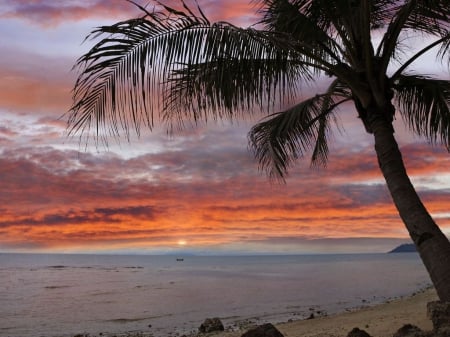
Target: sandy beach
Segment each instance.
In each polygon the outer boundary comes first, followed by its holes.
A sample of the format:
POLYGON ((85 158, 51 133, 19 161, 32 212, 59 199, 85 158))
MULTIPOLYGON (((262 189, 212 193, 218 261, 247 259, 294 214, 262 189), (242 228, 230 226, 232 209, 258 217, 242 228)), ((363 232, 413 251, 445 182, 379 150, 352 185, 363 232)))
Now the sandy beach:
POLYGON ((377 337, 391 337, 400 328, 405 324, 409 323, 417 326, 423 330, 432 330, 432 325, 426 314, 426 307, 428 302, 436 300, 437 296, 434 289, 428 289, 424 291, 417 293, 410 297, 394 300, 390 302, 349 312, 338 314, 333 316, 316 318, 311 320, 295 321, 290 323, 280 324, 276 327, 287 337, 335 337, 346 336, 353 328, 357 327, 366 331, 372 336, 377 337))
MULTIPOLYGON (((330 316, 319 317, 312 319, 295 321, 277 324, 276 327, 282 332, 285 337, 345 337, 353 328, 357 327, 364 330, 374 337, 392 337, 397 330, 407 323, 415 325, 426 331, 432 329, 432 325, 426 314, 426 307, 428 302, 436 300, 437 296, 434 289, 426 289, 408 297, 397 299, 378 305, 365 307, 330 316)), ((244 331, 235 331, 212 334, 218 337, 236 337, 241 335, 244 331)))

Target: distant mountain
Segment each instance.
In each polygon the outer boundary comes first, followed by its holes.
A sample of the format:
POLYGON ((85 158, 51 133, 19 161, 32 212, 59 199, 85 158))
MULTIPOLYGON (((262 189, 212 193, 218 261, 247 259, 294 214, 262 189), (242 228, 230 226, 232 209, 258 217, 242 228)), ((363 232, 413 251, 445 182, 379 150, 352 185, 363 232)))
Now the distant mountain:
POLYGON ((387 253, 406 253, 417 252, 415 245, 411 243, 412 244, 402 244, 387 253))

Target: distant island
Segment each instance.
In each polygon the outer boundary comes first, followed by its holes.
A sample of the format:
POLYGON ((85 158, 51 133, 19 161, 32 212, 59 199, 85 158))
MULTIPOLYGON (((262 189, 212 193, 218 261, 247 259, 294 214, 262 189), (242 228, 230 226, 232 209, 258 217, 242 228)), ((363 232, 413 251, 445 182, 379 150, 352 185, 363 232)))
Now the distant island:
POLYGON ((417 252, 415 245, 412 243, 410 244, 402 244, 387 253, 408 253, 417 252))

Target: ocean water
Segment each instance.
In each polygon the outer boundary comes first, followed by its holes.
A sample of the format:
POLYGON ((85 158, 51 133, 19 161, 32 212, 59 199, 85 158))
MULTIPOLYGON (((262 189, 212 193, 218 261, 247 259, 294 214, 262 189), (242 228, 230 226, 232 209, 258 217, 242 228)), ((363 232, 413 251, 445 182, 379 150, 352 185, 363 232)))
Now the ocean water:
POLYGON ((186 257, 180 262, 173 256, 50 255, 30 254, 0 254, 0 336, 21 337, 39 337, 73 336, 80 333, 105 334, 139 331, 151 333, 156 337, 190 333, 198 328, 206 317, 220 317, 226 326, 248 322, 256 323, 285 321, 291 319, 303 319, 318 311, 329 314, 365 305, 383 302, 389 299, 410 294, 431 284, 429 278, 417 254, 403 254, 321 255, 293 256, 186 257))

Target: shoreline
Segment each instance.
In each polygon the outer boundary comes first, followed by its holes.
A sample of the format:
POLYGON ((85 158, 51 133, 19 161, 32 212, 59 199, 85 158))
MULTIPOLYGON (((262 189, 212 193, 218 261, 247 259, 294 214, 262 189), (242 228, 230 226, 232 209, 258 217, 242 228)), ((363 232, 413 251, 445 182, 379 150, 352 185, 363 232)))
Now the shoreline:
MULTIPOLYGON (((357 327, 366 331, 370 335, 374 337, 392 337, 395 332, 406 324, 413 324, 425 331, 432 331, 432 323, 427 317, 427 303, 438 299, 434 288, 429 287, 418 291, 410 295, 390 300, 380 304, 376 304, 372 305, 368 304, 357 308, 349 309, 339 313, 328 315, 318 316, 312 319, 291 320, 287 322, 277 323, 273 325, 286 337, 346 337, 353 328, 357 327)), ((246 326, 234 331, 217 332, 208 334, 201 334, 198 336, 216 337, 239 337, 252 326, 246 326)), ((194 334, 189 337, 197 336, 197 334, 194 334)))
MULTIPOLYGON (((411 295, 389 300, 380 304, 370 304, 350 309, 334 314, 318 316, 311 319, 290 320, 286 322, 272 324, 286 337, 346 337, 351 330, 356 327, 365 331, 373 337, 392 337, 395 332, 406 324, 412 324, 425 331, 432 331, 432 323, 427 317, 427 303, 438 299, 434 288, 430 287, 415 292, 411 295)), ((206 333, 193 332, 189 334, 169 333, 165 337, 239 337, 248 330, 256 326, 254 321, 249 321, 248 324, 233 324, 225 326, 225 331, 206 333)), ((154 332, 129 332, 124 334, 104 333, 100 337, 163 337, 154 332)), ((97 337, 97 335, 82 334, 75 337, 97 337)), ((257 325, 263 324, 257 321, 257 325)))
POLYGON ((417 326, 424 331, 429 331, 433 328, 432 323, 427 317, 427 303, 438 299, 434 288, 426 288, 411 295, 396 299, 390 300, 384 303, 364 307, 349 311, 310 320, 296 321, 278 324, 275 326, 287 337, 345 337, 353 328, 357 327, 366 331, 370 335, 374 337, 392 337, 395 332, 406 324, 412 324, 417 326))

